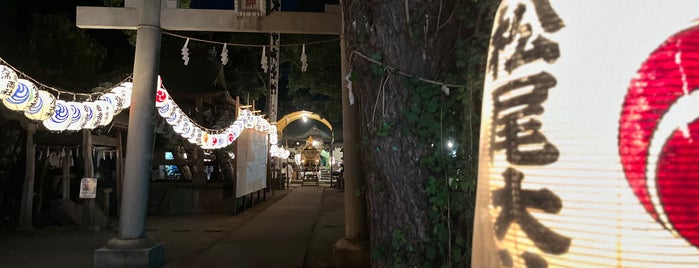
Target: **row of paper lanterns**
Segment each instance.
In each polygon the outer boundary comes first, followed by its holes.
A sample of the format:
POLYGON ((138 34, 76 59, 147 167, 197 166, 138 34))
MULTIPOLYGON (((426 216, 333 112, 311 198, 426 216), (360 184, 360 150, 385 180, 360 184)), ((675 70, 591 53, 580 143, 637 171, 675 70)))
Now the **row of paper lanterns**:
MULTIPOLYGON (((49 92, 38 88, 33 82, 25 79, 20 79, 13 69, 4 65, 0 65, 0 99, 5 107, 14 111, 23 112, 28 119, 41 122, 48 130, 57 131, 92 129, 109 124, 115 115, 130 107, 132 87, 132 82, 124 82, 102 94, 94 100, 80 102, 76 101, 66 101, 59 99, 49 92)), ((260 115, 255 115, 250 111, 245 109, 240 111, 238 118, 228 127, 216 130, 200 127, 179 108, 162 85, 162 80, 158 76, 158 87, 156 95, 156 108, 165 121, 172 126, 173 130, 191 143, 206 149, 216 149, 225 147, 233 143, 244 129, 252 129, 269 133, 269 142, 273 145, 277 145, 277 135, 276 126, 272 125, 260 115)))
POLYGON ((204 149, 217 149, 226 147, 234 142, 245 129, 254 129, 261 132, 267 132, 269 135, 269 143, 275 146, 278 142, 276 126, 271 124, 260 115, 254 115, 249 109, 241 109, 237 118, 232 124, 224 128, 216 130, 212 130, 200 127, 180 109, 160 82, 156 95, 156 107, 160 116, 169 124, 173 127, 173 131, 177 133, 183 138, 187 140, 191 143, 199 146, 204 149))
POLYGON ((123 83, 107 92, 102 94, 95 100, 81 102, 60 100, 48 91, 38 89, 34 83, 25 79, 19 79, 15 71, 7 66, 0 64, 0 99, 5 107, 14 111, 23 112, 28 119, 41 122, 48 130, 57 131, 89 129, 107 125, 112 121, 113 117, 122 110, 130 106, 130 97, 132 84, 128 82, 123 83))
POLYGON ((272 157, 276 157, 285 159, 289 157, 291 152, 288 150, 280 146, 275 145, 271 145, 270 150, 270 154, 272 157))

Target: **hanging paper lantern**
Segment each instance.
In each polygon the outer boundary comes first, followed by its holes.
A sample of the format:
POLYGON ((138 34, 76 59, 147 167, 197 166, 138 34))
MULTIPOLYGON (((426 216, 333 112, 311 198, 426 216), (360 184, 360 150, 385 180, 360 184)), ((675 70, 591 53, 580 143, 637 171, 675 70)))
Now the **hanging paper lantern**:
POLYGON ((212 135, 205 131, 206 132, 202 133, 201 139, 198 144, 201 146, 208 146, 211 141, 210 136, 212 135))
POLYGON ((8 108, 12 110, 19 111, 24 111, 28 109, 34 105, 39 99, 38 94, 38 90, 35 85, 31 82, 27 80, 23 79, 18 79, 17 87, 12 91, 10 96, 3 99, 3 104, 8 108))
POLYGON ((229 144, 233 143, 237 137, 230 131, 229 130, 226 134, 226 138, 229 144))
POLYGON ((164 105, 166 101, 170 98, 169 94, 166 89, 162 87, 162 80, 158 76, 160 86, 157 88, 156 92, 155 105, 156 107, 160 107, 164 105))
POLYGON ((93 129, 100 125, 103 119, 102 119, 104 115, 102 109, 104 108, 100 105, 98 105, 94 102, 84 102, 83 104, 88 108, 87 117, 85 125, 82 127, 85 129, 93 129))
POLYGON ((15 71, 9 67, 4 65, 0 65, 0 100, 9 97, 16 88, 18 79, 17 75, 15 71))
POLYGON ((199 145, 202 138, 204 132, 201 128, 197 127, 194 128, 194 132, 192 135, 188 140, 191 143, 197 145, 199 145))
POLYGON ((117 93, 109 92, 111 93, 106 93, 98 98, 101 100, 108 102, 110 105, 110 110, 112 111, 113 115, 118 115, 116 114, 120 113, 123 108, 123 100, 117 93))
POLYGON ((121 100, 121 110, 126 109, 128 109, 130 106, 131 93, 131 89, 126 87, 126 86, 121 85, 112 89, 111 92, 117 95, 121 100))
POLYGON ((114 112, 111 105, 106 101, 102 100, 98 100, 93 103, 102 109, 98 109, 98 111, 101 111, 102 116, 100 118, 99 125, 97 126, 105 126, 109 124, 113 120, 114 112))
POLYGON ((189 119, 185 116, 183 116, 176 125, 173 125, 173 131, 179 134, 182 134, 183 130, 185 127, 189 119))
POLYGON ((270 144, 275 145, 279 142, 278 141, 276 135, 270 135, 270 144))
POLYGON ((180 122, 183 116, 183 113, 178 107, 173 114, 170 117, 166 118, 166 122, 169 124, 174 126, 180 122))
POLYGON ((471 267, 699 267, 699 106, 699 1, 602 1, 540 1, 504 0, 496 14, 488 52, 483 95, 481 135, 471 267))
POLYGON ((31 120, 42 121, 48 119, 53 113, 55 108, 56 100, 55 96, 48 92, 43 90, 39 90, 37 102, 24 112, 25 116, 31 120))
POLYGON ((70 122, 66 129, 67 130, 80 130, 84 124, 87 118, 85 114, 85 104, 78 102, 66 102, 70 110, 71 117, 70 122))
POLYGON ((42 122, 44 126, 48 129, 52 131, 62 131, 66 130, 68 126, 71 122, 71 110, 66 101, 61 100, 57 100, 55 106, 55 110, 52 116, 42 122))
POLYGON ((188 142, 190 142, 192 144, 196 144, 196 136, 198 131, 198 127, 197 126, 193 126, 191 131, 191 135, 187 138, 188 142))
POLYGON ((239 136, 241 132, 244 128, 244 123, 240 121, 235 121, 231 126, 231 130, 233 134, 237 137, 239 136))
POLYGON ((184 121, 182 129, 181 136, 185 139, 189 139, 193 133, 193 125, 190 119, 186 119, 188 120, 182 120, 184 121))
POLYGON ((245 128, 251 129, 249 128, 254 128, 257 124, 258 117, 256 116, 251 116, 247 117, 244 123, 245 123, 245 128))
POLYGON ((159 113, 162 117, 167 119, 173 115, 177 108, 175 104, 171 99, 167 99, 161 107, 157 108, 159 113))

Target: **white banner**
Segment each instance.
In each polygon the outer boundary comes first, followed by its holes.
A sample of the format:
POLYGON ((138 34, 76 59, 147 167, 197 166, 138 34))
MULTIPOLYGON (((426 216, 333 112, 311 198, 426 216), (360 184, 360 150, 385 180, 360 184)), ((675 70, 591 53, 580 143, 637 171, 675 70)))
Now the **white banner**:
POLYGON ((472 267, 699 267, 699 142, 699 85, 699 0, 661 0, 593 0, 579 1, 515 0, 503 1, 495 18, 488 58, 483 105, 477 202, 474 233, 472 267))

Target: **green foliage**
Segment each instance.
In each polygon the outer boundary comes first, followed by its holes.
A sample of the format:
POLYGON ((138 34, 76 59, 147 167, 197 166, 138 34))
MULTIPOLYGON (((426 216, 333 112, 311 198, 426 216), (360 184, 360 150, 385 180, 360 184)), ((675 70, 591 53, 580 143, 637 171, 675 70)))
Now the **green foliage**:
MULTIPOLYGON (((281 61, 288 69, 288 88, 287 101, 291 103, 279 108, 280 115, 298 110, 307 110, 312 111, 326 118, 332 125, 341 124, 342 116, 341 101, 342 93, 341 88, 340 51, 339 40, 313 44, 307 44, 305 49, 307 56, 308 67, 306 72, 301 72, 301 62, 302 46, 285 46, 281 48, 281 61)), ((281 35, 281 45, 299 44, 332 40, 333 36, 321 35, 281 35)))

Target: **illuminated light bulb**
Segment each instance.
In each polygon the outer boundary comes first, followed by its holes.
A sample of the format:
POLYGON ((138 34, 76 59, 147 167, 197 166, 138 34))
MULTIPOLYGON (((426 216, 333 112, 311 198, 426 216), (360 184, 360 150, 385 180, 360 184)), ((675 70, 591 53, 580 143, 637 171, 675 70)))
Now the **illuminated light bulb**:
POLYGON ((48 119, 52 115, 55 108, 56 100, 55 96, 48 92, 47 91, 39 90, 39 97, 37 100, 37 102, 24 112, 25 116, 31 120, 42 121, 48 119))
POLYGON ((31 82, 27 80, 23 79, 18 79, 17 87, 11 92, 10 96, 3 99, 3 104, 8 108, 12 110, 19 111, 24 111, 28 109, 34 105, 38 100, 38 90, 35 85, 31 82))
POLYGON ((55 110, 52 116, 42 122, 44 126, 48 129, 52 131, 63 131, 67 128, 71 121, 71 110, 66 101, 60 100, 56 100, 55 110))
POLYGON ((17 86, 17 82, 18 78, 16 72, 7 66, 3 65, 0 65, 0 99, 8 98, 17 86))
POLYGON ((69 125, 67 126, 66 130, 70 130, 74 131, 76 130, 80 130, 84 124, 85 119, 86 121, 85 110, 85 104, 78 102, 67 102, 68 107, 70 108, 70 112, 71 116, 69 125))

